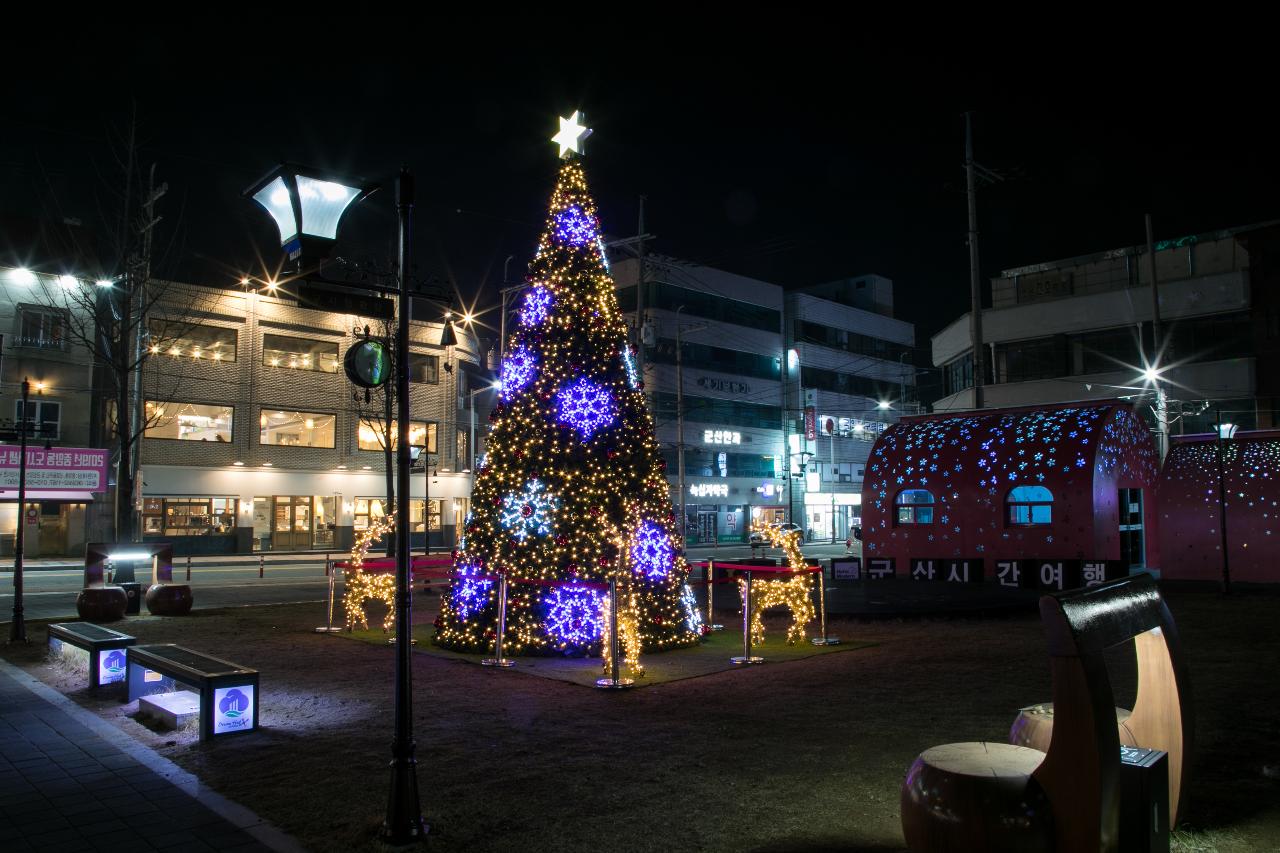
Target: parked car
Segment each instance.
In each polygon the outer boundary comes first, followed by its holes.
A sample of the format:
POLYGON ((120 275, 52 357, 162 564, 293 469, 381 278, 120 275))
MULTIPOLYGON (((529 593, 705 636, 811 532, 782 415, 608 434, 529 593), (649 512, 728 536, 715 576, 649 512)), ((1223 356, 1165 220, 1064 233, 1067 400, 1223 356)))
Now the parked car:
MULTIPOLYGON (((769 541, 762 531, 756 530, 750 534, 750 544, 754 547, 769 547, 769 541)), ((790 522, 783 523, 772 524, 768 527, 784 532, 791 531, 801 531, 800 525, 790 522)))

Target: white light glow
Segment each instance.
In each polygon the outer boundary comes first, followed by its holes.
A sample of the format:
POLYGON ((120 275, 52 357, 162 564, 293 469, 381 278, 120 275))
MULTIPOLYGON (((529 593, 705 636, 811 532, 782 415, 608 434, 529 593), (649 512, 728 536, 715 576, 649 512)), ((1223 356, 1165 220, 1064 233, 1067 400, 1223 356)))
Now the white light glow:
POLYGON ((63 275, 58 278, 58 282, 63 288, 70 289, 74 289, 79 285, 79 281, 74 276, 68 275, 63 275))
POLYGON ((96 287, 104 287, 104 288, 112 286, 112 281, 108 279, 100 279, 95 282, 96 287))
POLYGON ((1149 383, 1154 383, 1159 378, 1162 371, 1158 368, 1152 367, 1148 367, 1142 371, 1142 378, 1149 383))
POLYGON ((335 239, 339 220, 349 205, 360 193, 359 189, 328 181, 324 181, 302 176, 296 178, 302 217, 302 233, 327 239, 335 239))
POLYGON ((254 199, 269 213, 279 228, 282 245, 296 235, 298 231, 297 225, 294 220, 294 214, 288 191, 282 178, 278 177, 254 195, 254 199))
POLYGON ((877 408, 880 410, 889 410, 891 407, 889 401, 879 401, 877 408))
POLYGON ((33 272, 25 268, 15 268, 8 275, 14 283, 22 285, 34 285, 37 281, 37 277, 33 272))
POLYGON ((560 130, 551 140, 560 147, 559 158, 566 159, 572 154, 582 154, 584 141, 591 135, 592 130, 579 124, 580 112, 576 111, 568 118, 559 118, 560 130))

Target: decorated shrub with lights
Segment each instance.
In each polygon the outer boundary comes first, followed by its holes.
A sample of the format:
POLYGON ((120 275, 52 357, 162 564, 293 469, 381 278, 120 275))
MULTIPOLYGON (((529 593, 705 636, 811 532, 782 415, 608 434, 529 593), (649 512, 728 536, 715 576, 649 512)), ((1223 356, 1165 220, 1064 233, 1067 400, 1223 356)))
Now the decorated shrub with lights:
POLYGON ((599 585, 612 579, 619 581, 620 621, 636 629, 645 653, 695 642, 700 633, 686 584, 687 572, 660 454, 604 256, 596 210, 579 163, 571 159, 562 165, 541 240, 529 270, 517 325, 501 369, 503 388, 489 428, 488 451, 475 481, 472 509, 455 561, 460 578, 444 598, 435 642, 454 648, 483 652, 494 647, 497 617, 498 584, 479 579, 505 576, 509 585, 505 649, 514 653, 596 653, 604 637, 607 593, 599 585))

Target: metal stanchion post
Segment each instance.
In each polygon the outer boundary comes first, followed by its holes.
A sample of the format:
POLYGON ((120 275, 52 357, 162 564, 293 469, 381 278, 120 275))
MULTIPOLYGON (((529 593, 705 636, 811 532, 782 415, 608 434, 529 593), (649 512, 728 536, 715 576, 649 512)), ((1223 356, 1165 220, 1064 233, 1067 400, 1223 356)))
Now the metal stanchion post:
POLYGON ((714 559, 710 559, 706 563, 705 578, 707 582, 707 624, 712 631, 718 631, 723 630, 724 626, 715 622, 713 600, 714 602, 714 559))
POLYGON ((326 559, 326 573, 329 579, 328 588, 328 613, 325 627, 317 627, 314 632, 321 633, 332 633, 340 631, 341 629, 332 625, 333 607, 334 609, 336 568, 332 567, 328 559, 326 559))
POLYGON ((825 574, 819 562, 819 570, 815 573, 818 578, 820 596, 820 616, 821 636, 812 638, 811 643, 816 646, 836 645, 840 643, 839 637, 828 637, 827 629, 825 599, 825 574))
POLYGON ((260 555, 259 575, 260 579, 264 577, 264 562, 265 558, 264 555, 260 555))
POLYGON ((599 688, 621 689, 629 687, 634 684, 634 679, 620 677, 620 659, 622 651, 618 628, 618 606, 617 583, 616 579, 611 579, 609 587, 610 603, 610 636, 608 641, 610 645, 611 655, 611 675, 597 680, 595 684, 599 688))
POLYGON ((751 594, 752 572, 747 569, 746 574, 745 593, 743 605, 743 655, 739 657, 730 658, 732 664, 743 665, 758 664, 765 660, 761 657, 752 655, 751 640, 751 594))
POLYGON ((187 556, 186 565, 186 581, 191 581, 191 576, 192 560, 191 556, 187 556))
POLYGON ((495 657, 481 660, 482 665, 488 666, 509 667, 514 665, 514 661, 503 657, 503 640, 505 632, 506 603, 507 595, 507 583, 506 576, 502 575, 499 581, 499 607, 496 639, 495 644, 495 657))

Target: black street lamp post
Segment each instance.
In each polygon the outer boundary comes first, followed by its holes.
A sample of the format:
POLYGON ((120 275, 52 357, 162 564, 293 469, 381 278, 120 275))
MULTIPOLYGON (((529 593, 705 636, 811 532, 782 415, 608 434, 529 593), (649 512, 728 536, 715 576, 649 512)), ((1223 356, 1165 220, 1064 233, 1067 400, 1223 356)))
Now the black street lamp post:
POLYGON ((23 573, 25 534, 26 464, 28 421, 30 416, 29 403, 30 381, 24 378, 22 385, 22 415, 17 426, 20 450, 19 458, 18 508, 14 552, 14 606, 9 638, 10 643, 28 643, 25 627, 23 593, 23 573))
POLYGON ((1218 408, 1215 428, 1217 433, 1216 444, 1216 455, 1218 482, 1220 540, 1222 555, 1222 586, 1224 594, 1230 594, 1230 578, 1227 529, 1223 439, 1232 437, 1234 430, 1234 425, 1222 423, 1220 407, 1218 408))
MULTIPOLYGON (((410 542, 410 466, 409 330, 411 307, 409 276, 411 220, 414 201, 414 181, 409 172, 402 168, 396 182, 398 229, 396 373, 398 408, 397 437, 396 552, 396 655, 394 701, 394 730, 391 765, 392 777, 382 839, 389 844, 402 845, 421 840, 428 830, 422 816, 416 773, 415 744, 412 727, 413 703, 411 672, 412 587, 410 542)), ((296 259, 302 264, 324 257, 336 237, 338 222, 347 208, 376 190, 289 164, 280 165, 243 193, 263 206, 279 226, 282 247, 291 260, 296 259)), ((357 285, 348 292, 389 291, 379 286, 357 285)))
POLYGON ((412 730, 411 628, 412 608, 412 591, 410 537, 410 436, 409 329, 411 299, 408 279, 411 221, 414 199, 414 181, 408 170, 402 169, 396 183, 396 202, 399 229, 398 260, 399 295, 396 358, 398 420, 396 558, 396 661, 394 729, 391 766, 392 780, 383 832, 384 840, 392 844, 406 844, 420 839, 428 832, 422 816, 416 773, 415 743, 412 730))

